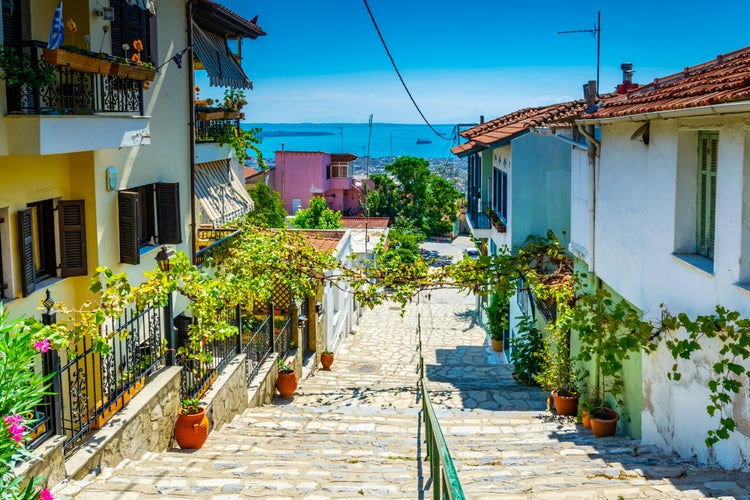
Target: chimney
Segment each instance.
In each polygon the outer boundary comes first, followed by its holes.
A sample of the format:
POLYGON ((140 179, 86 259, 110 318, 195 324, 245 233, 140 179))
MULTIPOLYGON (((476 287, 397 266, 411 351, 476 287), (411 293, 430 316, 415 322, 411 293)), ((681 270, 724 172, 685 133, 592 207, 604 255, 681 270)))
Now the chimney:
POLYGON ((621 68, 623 72, 623 80, 621 84, 617 85, 616 90, 616 94, 625 94, 639 87, 639 85, 632 82, 633 70, 633 64, 629 62, 621 63, 621 68))
POLYGON ((480 118, 479 123, 482 124, 485 122, 485 118, 484 115, 480 115, 480 118))
POLYGON ((633 64, 628 62, 626 62, 621 64, 621 68, 623 72, 623 84, 632 84, 633 64))
POLYGON ((591 80, 583 86, 583 94, 588 106, 590 107, 595 105, 597 100, 597 89, 595 80, 591 80))

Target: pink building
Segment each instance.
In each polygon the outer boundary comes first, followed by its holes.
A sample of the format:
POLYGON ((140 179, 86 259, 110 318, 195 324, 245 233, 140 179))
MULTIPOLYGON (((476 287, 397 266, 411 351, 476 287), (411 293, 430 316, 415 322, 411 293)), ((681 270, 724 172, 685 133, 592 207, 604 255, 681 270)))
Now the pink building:
POLYGON ((358 215, 361 211, 360 203, 364 198, 364 190, 361 182, 354 181, 349 164, 358 158, 351 154, 332 154, 321 152, 275 151, 275 187, 284 202, 286 210, 292 215, 300 208, 306 208, 310 200, 315 196, 323 196, 329 208, 340 211, 345 215, 358 215))

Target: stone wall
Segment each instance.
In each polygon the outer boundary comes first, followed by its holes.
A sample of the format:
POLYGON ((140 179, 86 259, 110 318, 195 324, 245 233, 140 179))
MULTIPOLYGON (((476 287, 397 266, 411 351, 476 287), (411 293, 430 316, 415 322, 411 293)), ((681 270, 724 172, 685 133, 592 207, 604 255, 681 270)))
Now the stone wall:
POLYGON ((205 403, 207 417, 210 423, 210 429, 219 428, 233 419, 236 415, 241 414, 248 405, 248 397, 246 377, 246 355, 242 354, 236 357, 225 367, 206 393, 201 401, 205 403))
MULTIPOLYGON (((23 464, 16 471, 28 477, 46 476, 45 486, 55 485, 67 478, 81 479, 104 468, 114 467, 124 460, 140 460, 146 452, 161 452, 171 447, 176 447, 173 437, 174 424, 180 407, 180 367, 165 367, 149 377, 143 389, 100 429, 92 432, 86 443, 65 461, 63 456, 62 437, 51 438, 36 451, 41 459, 23 464)), ((262 365, 251 385, 247 385, 245 354, 237 356, 224 368, 201 401, 206 407, 211 429, 218 428, 229 422, 246 408, 271 403, 276 393, 275 383, 277 376, 276 366, 278 355, 274 353, 262 365)), ((300 350, 292 350, 285 359, 293 362, 298 378, 303 376, 302 356, 300 350)))

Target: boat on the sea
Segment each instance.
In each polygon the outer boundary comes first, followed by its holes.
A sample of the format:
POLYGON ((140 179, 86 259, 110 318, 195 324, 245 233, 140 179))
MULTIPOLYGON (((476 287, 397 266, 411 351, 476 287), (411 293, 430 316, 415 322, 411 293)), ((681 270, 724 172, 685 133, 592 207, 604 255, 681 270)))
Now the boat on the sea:
POLYGON ((432 141, 428 139, 419 138, 416 140, 416 144, 431 144, 432 141))

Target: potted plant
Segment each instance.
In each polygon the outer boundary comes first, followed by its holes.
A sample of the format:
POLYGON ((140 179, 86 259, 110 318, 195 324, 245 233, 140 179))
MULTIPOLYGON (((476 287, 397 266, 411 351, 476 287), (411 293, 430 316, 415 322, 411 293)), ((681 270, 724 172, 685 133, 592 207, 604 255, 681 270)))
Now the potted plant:
POLYGON ((174 437, 181 449, 197 449, 201 448, 207 438, 209 429, 209 423, 205 413, 205 408, 201 406, 199 399, 182 399, 178 417, 175 424, 174 437))
POLYGON ((28 85, 36 87, 44 87, 52 85, 56 82, 56 77, 54 69, 49 66, 43 64, 34 66, 31 60, 20 48, 5 46, 0 46, 0 67, 3 71, 1 78, 9 85, 28 85))
POLYGON ((551 391, 551 395, 558 415, 569 416, 576 416, 578 412, 578 403, 581 393, 576 389, 574 381, 573 365, 570 352, 569 336, 570 334, 563 321, 557 321, 549 327, 550 334, 544 338, 544 346, 542 356, 544 361, 542 371, 536 375, 535 380, 544 388, 551 391))
POLYGON ((508 302, 499 292, 495 291, 490 296, 489 304, 484 308, 487 316, 487 331, 490 337, 492 350, 496 352, 502 352, 504 349, 503 343, 504 339, 504 335, 508 327, 508 302))
POLYGON ((512 342, 513 349, 511 353, 511 362, 514 368, 513 375, 516 383, 524 385, 535 385, 535 377, 542 371, 543 361, 542 356, 544 347, 543 338, 533 318, 528 315, 524 315, 518 318, 520 320, 517 326, 518 332, 512 342))
POLYGON ((297 379, 292 360, 285 362, 280 356, 277 361, 277 374, 276 387, 283 398, 291 398, 296 390, 297 386, 297 379))
POLYGON ((329 370, 333 363, 334 359, 334 353, 326 348, 321 354, 321 363, 324 370, 329 370))
POLYGON ((624 300, 615 302, 605 289, 600 288, 593 293, 580 297, 571 315, 571 326, 577 331, 580 344, 580 349, 577 358, 582 362, 592 364, 594 390, 588 409, 591 419, 592 430, 597 437, 611 436, 615 434, 620 415, 610 404, 619 408, 626 407, 622 397, 624 393, 624 382, 622 376, 623 363, 632 353, 648 347, 652 334, 651 324, 640 319, 640 314, 624 300))

